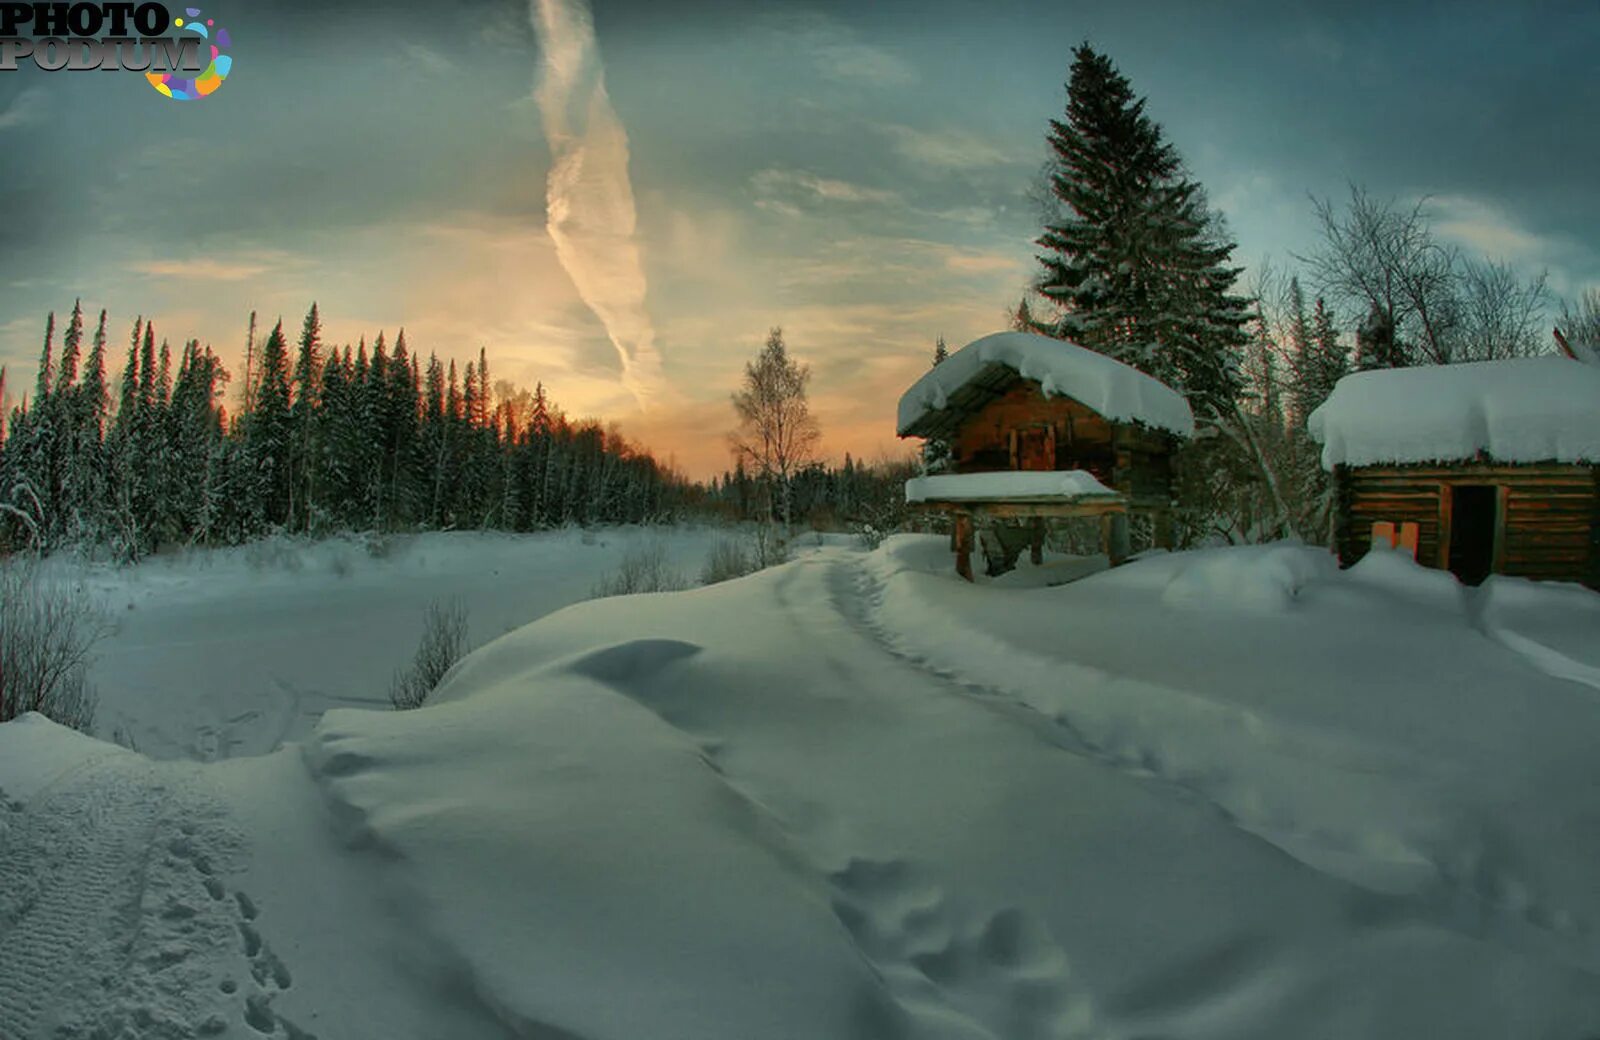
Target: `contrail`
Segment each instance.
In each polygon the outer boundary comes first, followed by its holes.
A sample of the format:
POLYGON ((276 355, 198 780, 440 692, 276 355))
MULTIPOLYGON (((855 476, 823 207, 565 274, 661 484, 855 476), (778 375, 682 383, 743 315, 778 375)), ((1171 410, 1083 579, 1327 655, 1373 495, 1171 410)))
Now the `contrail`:
POLYGON ((647 406, 659 385, 660 367, 654 329, 645 305, 646 281, 635 237, 636 211, 628 174, 628 137, 608 98, 592 20, 585 0, 530 0, 531 19, 543 51, 542 77, 535 94, 553 161, 547 184, 547 226, 559 260, 585 303, 603 324, 621 359, 623 383, 641 406, 647 406))

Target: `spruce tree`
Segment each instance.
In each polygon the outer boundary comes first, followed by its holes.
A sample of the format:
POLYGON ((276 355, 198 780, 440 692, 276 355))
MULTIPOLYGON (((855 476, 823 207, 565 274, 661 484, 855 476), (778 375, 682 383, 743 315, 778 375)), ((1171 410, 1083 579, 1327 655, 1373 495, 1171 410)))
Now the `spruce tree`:
POLYGON ((51 395, 54 367, 53 358, 55 327, 55 314, 51 311, 47 318, 47 323, 37 376, 35 395, 35 406, 42 405, 51 395))
MULTIPOLYGON (((922 471, 926 474, 936 474, 944 472, 949 466, 952 454, 951 446, 947 440, 929 437, 924 443, 921 458, 922 471)), ((936 367, 948 358, 948 349, 942 335, 937 338, 934 350, 932 365, 936 367)), ((851 471, 850 460, 847 452, 845 472, 848 476, 851 471)))
POLYGON ((258 383, 247 442, 255 477, 254 497, 255 515, 268 526, 282 525, 288 518, 290 483, 289 463, 292 445, 288 351, 280 318, 260 350, 258 383))
POLYGON ((59 369, 56 378, 55 396, 65 399, 70 396, 77 380, 79 359, 84 326, 81 300, 76 301, 63 338, 59 369))
POLYGON ((1306 396, 1306 402, 1310 409, 1317 407, 1330 396, 1336 383, 1350 371, 1350 360, 1344 347, 1339 343, 1337 330, 1322 298, 1318 297, 1315 302, 1310 337, 1315 361, 1308 366, 1306 396))
POLYGON ((156 351, 153 330, 153 322, 145 322, 144 337, 140 350, 139 396, 139 409, 141 415, 151 415, 154 411, 156 400, 156 351))
POLYGON ((292 441, 291 470, 292 526, 309 531, 312 524, 315 487, 316 457, 314 441, 321 368, 320 340, 321 326, 318 306, 314 301, 303 323, 291 384, 292 403, 291 408, 292 441))
POLYGON ((102 309, 92 341, 90 353, 85 364, 79 392, 84 422, 83 427, 86 438, 98 443, 104 439, 110 403, 106 375, 107 312, 102 309))
POLYGON ((1315 363, 1310 325, 1306 315, 1303 294, 1297 276, 1289 282, 1289 321, 1287 350, 1290 366, 1290 397, 1291 420, 1294 425, 1303 426, 1305 417, 1315 405, 1310 400, 1309 389, 1312 369, 1315 363))
POLYGON ((1230 414, 1241 383, 1237 359, 1245 341, 1246 301, 1231 292, 1240 269, 1228 266, 1232 248, 1207 208, 1199 185, 1185 176, 1180 158, 1111 60, 1084 43, 1074 50, 1065 121, 1051 120, 1048 139, 1054 154, 1050 186, 1064 216, 1049 223, 1037 242, 1045 251, 1033 290, 1057 306, 1060 318, 1047 324, 1028 317, 1034 328, 1110 355, 1181 390, 1201 414, 1230 414))

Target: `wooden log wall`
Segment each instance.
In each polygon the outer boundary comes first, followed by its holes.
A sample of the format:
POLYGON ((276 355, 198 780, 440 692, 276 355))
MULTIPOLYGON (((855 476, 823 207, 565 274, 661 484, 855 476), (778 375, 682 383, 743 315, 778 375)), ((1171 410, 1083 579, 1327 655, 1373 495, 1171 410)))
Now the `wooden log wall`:
POLYGON ((1578 581, 1600 589, 1600 467, 1562 464, 1506 465, 1467 463, 1452 465, 1340 468, 1335 475, 1339 509, 1335 540, 1341 560, 1348 566, 1369 550, 1373 521, 1414 522, 1419 526, 1418 560, 1426 565, 1447 569, 1452 497, 1448 489, 1460 485, 1489 485, 1500 489, 1495 572, 1536 579, 1578 581))
POLYGON ((953 470, 961 474, 1023 468, 1023 462, 1040 458, 1038 452, 1019 451, 1020 431, 1035 431, 1048 445, 1047 456, 1054 470, 1087 470, 1105 485, 1141 500, 1169 501, 1172 493, 1171 456, 1175 446, 1171 437, 1135 425, 1110 422, 1086 406, 1068 397, 1045 397, 1035 381, 1018 379, 1005 392, 962 421, 952 442, 953 470))

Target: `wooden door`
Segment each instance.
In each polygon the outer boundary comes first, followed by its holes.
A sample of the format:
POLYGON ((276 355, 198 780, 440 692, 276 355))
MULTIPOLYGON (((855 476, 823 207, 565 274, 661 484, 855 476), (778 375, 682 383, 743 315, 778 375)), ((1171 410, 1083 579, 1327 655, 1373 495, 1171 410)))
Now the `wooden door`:
POLYGON ((1055 442, 1053 426, 1042 425, 1021 428, 1016 433, 1016 446, 1014 467, 1019 470, 1030 471, 1049 471, 1055 469, 1055 442))

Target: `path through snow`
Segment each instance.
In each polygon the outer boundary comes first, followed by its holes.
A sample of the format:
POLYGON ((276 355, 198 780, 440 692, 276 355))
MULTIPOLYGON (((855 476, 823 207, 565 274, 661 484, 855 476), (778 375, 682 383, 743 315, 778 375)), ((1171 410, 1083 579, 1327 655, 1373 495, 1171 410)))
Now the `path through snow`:
MULTIPOLYGON (((6 814, 0 852, 0 1002, 0 1037, 150 1038, 160 1040, 221 1035, 244 1025, 265 1036, 281 1025, 291 1038, 296 1028, 272 1012, 272 1000, 292 985, 292 974, 259 935, 256 906, 247 893, 228 886, 240 863, 243 840, 209 791, 203 772, 191 765, 159 763, 104 745, 78 749, 82 758, 24 801, 0 796, 6 814)), ((46 725, 32 718, 13 725, 46 725)))

